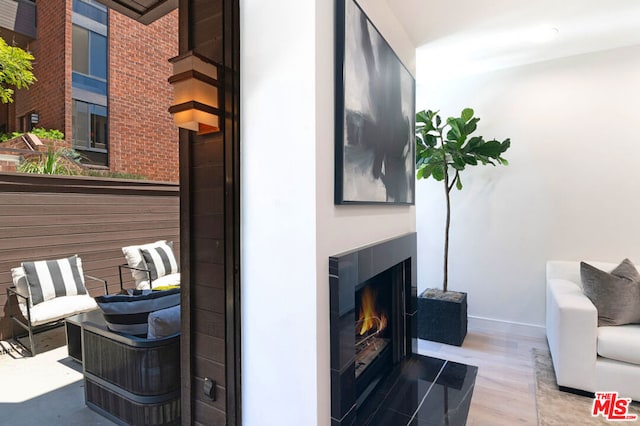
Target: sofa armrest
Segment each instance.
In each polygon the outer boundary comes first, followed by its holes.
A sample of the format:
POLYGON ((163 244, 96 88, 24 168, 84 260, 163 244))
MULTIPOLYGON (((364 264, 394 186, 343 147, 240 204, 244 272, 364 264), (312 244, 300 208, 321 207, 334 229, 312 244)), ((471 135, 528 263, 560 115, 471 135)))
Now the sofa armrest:
POLYGON ((597 355, 597 339, 598 325, 597 310, 590 300, 584 295, 581 288, 577 283, 562 279, 548 279, 547 284, 546 307, 546 333, 557 379, 558 385, 592 392, 595 392, 595 366, 597 355))

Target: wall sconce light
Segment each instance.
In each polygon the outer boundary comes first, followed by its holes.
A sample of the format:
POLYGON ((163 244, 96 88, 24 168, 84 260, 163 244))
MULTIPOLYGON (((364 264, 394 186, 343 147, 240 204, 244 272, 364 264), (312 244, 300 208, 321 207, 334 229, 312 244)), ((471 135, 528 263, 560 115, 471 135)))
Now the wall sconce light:
POLYGON ((173 115, 175 124, 179 127, 195 131, 200 135, 220 131, 220 118, 222 114, 219 108, 219 96, 218 65, 195 52, 191 51, 184 54, 168 60, 173 64, 173 74, 168 81, 173 86, 174 100, 169 112, 173 115))

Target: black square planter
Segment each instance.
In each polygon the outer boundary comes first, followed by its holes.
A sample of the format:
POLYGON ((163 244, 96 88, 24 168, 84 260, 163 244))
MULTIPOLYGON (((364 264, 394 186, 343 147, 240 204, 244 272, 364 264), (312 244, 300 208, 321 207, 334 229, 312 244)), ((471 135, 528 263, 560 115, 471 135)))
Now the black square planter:
POLYGON ((438 342, 452 345, 461 346, 467 333, 467 294, 462 292, 462 298, 458 301, 443 300, 426 297, 424 292, 418 298, 418 336, 420 339, 438 342))

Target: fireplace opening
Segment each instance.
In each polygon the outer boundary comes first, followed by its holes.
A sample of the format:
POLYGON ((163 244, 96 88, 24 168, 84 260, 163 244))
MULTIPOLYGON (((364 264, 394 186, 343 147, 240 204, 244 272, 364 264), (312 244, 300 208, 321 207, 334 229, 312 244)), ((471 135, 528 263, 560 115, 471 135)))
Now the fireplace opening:
POLYGON ((393 365, 394 327, 397 313, 392 302, 393 279, 391 268, 364 282, 356 288, 355 301, 356 320, 354 325, 355 341, 355 363, 356 393, 359 397, 357 401, 362 403, 393 365))

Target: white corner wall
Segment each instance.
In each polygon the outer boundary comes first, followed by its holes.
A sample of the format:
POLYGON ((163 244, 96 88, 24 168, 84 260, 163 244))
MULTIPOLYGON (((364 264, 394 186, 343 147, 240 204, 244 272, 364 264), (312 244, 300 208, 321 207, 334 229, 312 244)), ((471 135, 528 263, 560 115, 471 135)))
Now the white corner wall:
POLYGON ((242 400, 243 424, 249 426, 314 425, 317 421, 317 380, 316 305, 316 135, 316 94, 315 7, 314 1, 284 0, 269 2, 258 0, 243 0, 240 5, 241 45, 241 180, 242 400))
MULTIPOLYGON (((637 170, 640 147, 636 126, 640 109, 640 45, 566 58, 420 87, 417 109, 438 109, 446 116, 457 114, 465 107, 473 107, 481 119, 477 133, 488 138, 512 138, 512 147, 504 156, 511 162, 508 167, 481 167, 467 170, 463 176, 464 191, 452 193, 452 218, 450 248, 450 289, 469 292, 469 316, 543 326, 545 311, 545 262, 550 259, 620 261, 625 257, 640 263, 640 222, 637 217, 640 206, 640 181, 637 170)), ((419 272, 419 289, 441 285, 444 220, 444 197, 441 185, 433 181, 418 181, 417 186, 417 215, 419 272)))
MULTIPOLYGON (((335 206, 333 201, 334 163, 334 2, 323 0, 308 1, 288 0, 273 2, 241 0, 241 206, 243 425, 330 425, 329 299, 328 256, 415 230, 415 208, 407 206, 335 206)), ((384 1, 362 0, 360 4, 410 69, 414 71, 415 49, 384 1)))

